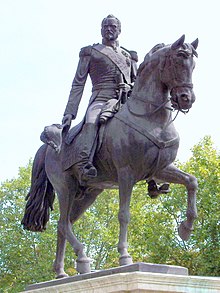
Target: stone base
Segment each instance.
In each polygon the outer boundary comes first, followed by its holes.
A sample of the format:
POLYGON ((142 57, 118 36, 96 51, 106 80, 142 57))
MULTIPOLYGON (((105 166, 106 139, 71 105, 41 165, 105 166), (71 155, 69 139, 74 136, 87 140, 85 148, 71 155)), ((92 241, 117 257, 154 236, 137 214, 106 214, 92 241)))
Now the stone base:
POLYGON ((137 263, 135 264, 97 272, 60 279, 36 284, 28 286, 26 290, 27 291, 35 293, 61 293, 65 292, 84 293, 123 293, 128 292, 132 293, 145 292, 168 292, 213 293, 220 292, 220 278, 206 277, 188 276, 188 271, 186 268, 174 266, 160 265, 141 263, 137 263))

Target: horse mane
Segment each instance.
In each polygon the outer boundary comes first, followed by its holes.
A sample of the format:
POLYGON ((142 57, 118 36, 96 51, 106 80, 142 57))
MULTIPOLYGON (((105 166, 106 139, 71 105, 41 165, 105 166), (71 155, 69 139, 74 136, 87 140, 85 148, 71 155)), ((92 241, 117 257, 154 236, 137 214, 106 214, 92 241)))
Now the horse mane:
POLYGON ((160 44, 155 45, 145 56, 144 60, 140 65, 137 72, 137 75, 140 75, 143 69, 150 63, 151 63, 150 66, 151 68, 155 66, 152 66, 152 62, 154 59, 154 63, 155 65, 158 64, 159 60, 158 55, 157 58, 151 58, 154 57, 156 52, 161 49, 165 47, 165 44, 164 43, 160 43, 160 44), (156 63, 155 61, 156 59, 156 63))

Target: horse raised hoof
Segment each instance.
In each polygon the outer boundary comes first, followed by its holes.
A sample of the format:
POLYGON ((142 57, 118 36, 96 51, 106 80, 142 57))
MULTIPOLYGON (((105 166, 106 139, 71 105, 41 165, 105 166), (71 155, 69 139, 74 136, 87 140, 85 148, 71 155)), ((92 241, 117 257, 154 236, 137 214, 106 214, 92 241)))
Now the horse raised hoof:
POLYGON ((76 262, 76 269, 79 274, 81 274, 90 273, 91 271, 90 263, 93 261, 89 258, 79 258, 81 259, 77 259, 76 262))
POLYGON ((182 221, 178 229, 178 233, 180 237, 183 241, 188 241, 189 237, 190 237, 191 233, 193 230, 193 228, 191 228, 187 227, 186 223, 185 222, 184 220, 183 223, 182 221))
POLYGON ((126 265, 133 264, 133 261, 131 256, 129 255, 124 255, 126 256, 121 256, 119 259, 119 265, 122 266, 126 265))

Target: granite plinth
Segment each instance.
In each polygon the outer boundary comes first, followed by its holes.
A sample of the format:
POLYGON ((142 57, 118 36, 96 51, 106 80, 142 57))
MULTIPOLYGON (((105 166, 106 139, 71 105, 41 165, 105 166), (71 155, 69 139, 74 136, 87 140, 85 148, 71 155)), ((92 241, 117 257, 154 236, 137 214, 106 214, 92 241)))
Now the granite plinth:
POLYGON ((187 268, 175 266, 161 265, 142 263, 137 263, 125 266, 82 275, 49 281, 28 286, 25 292, 42 293, 73 293, 124 293, 128 292, 133 293, 160 293, 164 292, 169 293, 173 292, 208 293, 215 293, 220 292, 220 278, 189 276, 187 268))
POLYGON ((74 276, 60 279, 52 280, 51 281, 34 284, 27 287, 26 291, 36 289, 48 287, 65 283, 77 282, 78 281, 106 276, 122 273, 135 272, 145 272, 158 273, 165 274, 184 275, 188 275, 188 269, 184 267, 178 266, 169 265, 161 264, 156 264, 139 262, 132 264, 118 267, 99 271, 74 276))

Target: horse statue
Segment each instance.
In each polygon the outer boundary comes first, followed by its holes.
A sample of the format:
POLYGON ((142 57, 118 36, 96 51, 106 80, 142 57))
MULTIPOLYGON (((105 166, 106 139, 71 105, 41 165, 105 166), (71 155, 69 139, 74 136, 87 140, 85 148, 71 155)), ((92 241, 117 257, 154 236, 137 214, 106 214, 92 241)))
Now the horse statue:
POLYGON ((192 81, 192 73, 195 66, 194 56, 198 56, 196 51, 198 44, 198 39, 191 43, 184 43, 185 37, 184 35, 170 45, 158 44, 145 57, 138 69, 138 73, 132 93, 128 100, 114 116, 105 125, 100 127, 101 140, 94 156, 94 164, 98 172, 98 176, 88 181, 85 186, 81 186, 74 173, 74 167, 64 172, 62 166, 62 158, 65 153, 57 152, 50 146, 46 144, 42 145, 36 154, 33 164, 31 186, 22 223, 25 229, 33 231, 42 231, 46 229, 46 224, 49 219, 49 213, 52 208, 55 191, 58 197, 60 210, 57 232, 57 246, 56 257, 53 267, 58 278, 67 276, 64 270, 65 245, 67 240, 71 245, 76 255, 76 269, 80 274, 90 272, 90 259, 86 256, 83 244, 77 239, 72 230, 72 226, 95 200, 104 189, 115 188, 119 189, 120 206, 118 216, 120 227, 118 249, 120 255, 119 262, 121 266, 131 264, 132 258, 128 252, 127 232, 130 215, 129 208, 133 185, 142 180, 149 182, 153 179, 157 184, 166 183, 183 184, 186 188, 188 195, 186 218, 180 225, 178 229, 179 236, 185 241, 189 238, 193 228, 193 223, 197 216, 196 199, 197 181, 195 177, 180 170, 173 165, 179 146, 179 137, 173 123, 172 112, 176 110, 186 113, 192 106, 195 100, 192 81))

